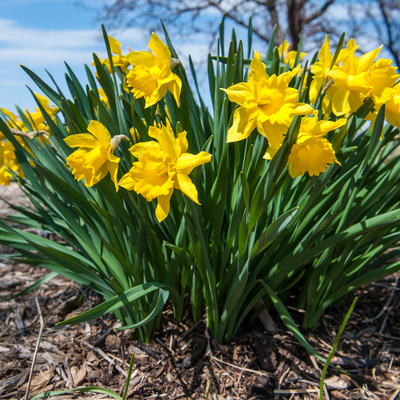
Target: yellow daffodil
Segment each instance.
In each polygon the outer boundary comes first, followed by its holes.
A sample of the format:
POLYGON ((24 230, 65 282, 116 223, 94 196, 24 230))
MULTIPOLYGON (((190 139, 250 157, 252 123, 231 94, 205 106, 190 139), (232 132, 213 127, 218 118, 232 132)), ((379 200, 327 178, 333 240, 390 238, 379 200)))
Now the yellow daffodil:
MULTIPOLYGON (((31 123, 34 130, 44 130, 49 131, 47 124, 45 124, 45 118, 42 113, 39 107, 37 107, 34 112, 30 113, 26 108, 25 114, 28 119, 31 123)), ((34 93, 41 105, 50 117, 54 119, 55 114, 57 114, 60 110, 60 108, 55 106, 50 107, 49 99, 43 96, 38 93, 34 93)))
MULTIPOLYGON (((8 117, 5 121, 7 125, 10 129, 16 129, 20 130, 24 132, 27 132, 27 130, 20 118, 18 115, 18 117, 16 116, 11 112, 6 109, 2 108, 0 108, 1 112, 7 116, 8 117)), ((0 131, 0 140, 4 139, 6 137, 0 131)))
POLYGON ((105 91, 101 88, 99 88, 98 91, 100 98, 100 100, 104 102, 107 106, 108 108, 109 106, 109 101, 106 94, 105 95, 105 91))
POLYGON ((379 52, 382 46, 364 55, 359 58, 355 56, 355 45, 348 53, 344 59, 342 66, 333 68, 328 75, 335 80, 332 87, 336 90, 334 94, 330 94, 332 101, 332 109, 335 115, 340 116, 357 110, 359 104, 360 94, 366 96, 372 88, 368 79, 368 72, 379 52))
POLYGON ((128 86, 131 87, 135 98, 139 98, 144 97, 146 102, 145 107, 149 107, 155 104, 166 95, 167 88, 175 99, 179 108, 180 104, 180 95, 182 84, 181 79, 171 71, 180 61, 171 58, 171 53, 167 46, 161 41, 155 33, 152 33, 148 46, 154 54, 148 51, 134 52, 129 53, 126 57, 133 66, 127 76, 128 86))
MULTIPOLYGON (((289 68, 293 68, 297 53, 297 51, 289 51, 289 44, 285 39, 283 46, 283 61, 286 65, 289 61, 289 68)), ((282 57, 282 46, 281 44, 278 48, 279 56, 282 57)), ((301 61, 307 53, 301 52, 299 61, 301 61)))
POLYGON ((314 114, 314 109, 309 105, 298 102, 298 90, 293 88, 289 87, 289 83, 294 76, 300 71, 300 65, 291 71, 277 76, 273 74, 270 78, 266 72, 259 53, 255 52, 254 57, 251 63, 248 83, 244 82, 236 84, 227 89, 223 89, 227 94, 230 100, 241 106, 234 111, 233 123, 228 132, 227 138, 227 142, 234 142, 245 139, 250 136, 251 133, 256 127, 260 134, 266 137, 271 147, 277 149, 279 148, 288 129, 295 115, 303 115, 314 114))
POLYGON ((98 121, 91 121, 87 129, 90 133, 75 134, 63 139, 69 147, 78 147, 80 148, 70 155, 66 160, 76 180, 79 181, 85 178, 85 186, 90 187, 97 183, 109 173, 115 185, 116 190, 118 190, 117 176, 119 159, 113 153, 121 140, 127 140, 126 136, 122 135, 118 135, 111 138, 110 134, 106 128, 98 121))
MULTIPOLYGON (((129 62, 126 58, 126 57, 122 55, 121 47, 121 43, 117 40, 114 38, 110 36, 108 36, 110 47, 111 52, 116 55, 112 57, 112 60, 114 67, 118 67, 124 72, 128 71, 129 62)), ((102 63, 106 66, 109 73, 111 73, 111 66, 109 58, 102 60, 99 58, 102 63)), ((94 61, 91 65, 95 65, 94 61)), ((97 77, 97 73, 96 71, 96 75, 97 77)))
POLYGON ((175 188, 180 190, 195 203, 199 204, 197 189, 188 176, 195 167, 211 161, 211 154, 203 151, 196 155, 186 153, 188 147, 188 143, 185 131, 179 133, 176 139, 171 128, 162 125, 161 128, 155 127, 149 127, 149 136, 157 140, 157 141, 144 142, 138 143, 131 147, 130 152, 139 160, 133 163, 133 165, 129 172, 123 176, 118 184, 128 190, 133 190, 142 195, 149 202, 157 198, 158 204, 156 210, 156 216, 159 222, 163 221, 168 215, 170 206, 170 199, 175 188))
MULTIPOLYGON (((0 185, 8 186, 13 175, 8 171, 10 170, 14 171, 20 178, 24 178, 24 174, 17 160, 14 147, 9 140, 0 142, 0 185)), ((24 147, 25 145, 21 138, 17 137, 17 139, 24 147)))
POLYGON ((132 127, 131 129, 130 127, 130 132, 132 139, 134 143, 138 143, 138 142, 142 141, 139 131, 136 128, 132 127))
POLYGON ((400 84, 398 84, 393 87, 394 94, 393 97, 386 102, 385 105, 386 118, 389 124, 393 126, 396 126, 399 130, 400 128, 400 84))
MULTIPOLYGON (((312 103, 315 103, 321 90, 323 85, 326 80, 331 69, 332 60, 333 58, 330 50, 329 39, 327 34, 325 40, 325 41, 320 50, 319 53, 318 61, 314 63, 311 67, 311 71, 314 75, 314 78, 310 86, 309 96, 312 103)), ((347 48, 341 50, 337 59, 335 63, 337 65, 341 62, 351 48, 355 47, 355 43, 352 38, 349 43, 347 48)))
POLYGON ((290 175, 294 178, 298 176, 303 175, 308 172, 310 176, 318 176, 326 171, 328 165, 334 162, 339 163, 336 158, 335 153, 330 142, 324 137, 327 133, 346 124, 347 120, 345 117, 334 122, 321 120, 320 122, 316 116, 311 118, 302 118, 301 124, 296 143, 292 148, 288 159, 290 175))

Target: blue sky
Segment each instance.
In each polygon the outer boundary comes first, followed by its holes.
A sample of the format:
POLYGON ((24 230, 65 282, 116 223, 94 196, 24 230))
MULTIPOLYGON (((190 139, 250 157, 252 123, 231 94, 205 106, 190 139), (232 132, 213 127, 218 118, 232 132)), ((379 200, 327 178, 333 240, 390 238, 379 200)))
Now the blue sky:
MULTIPOLYGON (((28 75, 21 68, 20 63, 33 71, 49 84, 51 81, 44 69, 49 71, 64 92, 68 92, 64 76, 66 69, 64 61, 68 63, 82 83, 87 83, 84 64, 92 64, 92 53, 94 52, 101 58, 106 58, 106 51, 102 39, 100 22, 97 21, 97 15, 102 3, 95 0, 85 0, 85 7, 79 6, 75 0, 0 0, 0 107, 5 108, 15 113, 15 103, 21 108, 32 110, 37 106, 25 85, 29 86, 34 91, 39 91, 28 75)), ((126 44, 135 50, 146 50, 150 32, 131 28, 122 32, 118 32, 114 35, 122 44, 123 53, 127 53, 126 44)), ((187 51, 194 51, 195 60, 204 59, 208 51, 207 39, 202 40, 197 38, 194 45, 186 43, 178 47, 182 60, 187 60, 187 51)))
MULTIPOLYGON (((103 3, 111 0, 81 0, 85 6, 79 6, 77 0, 0 0, 0 107, 5 108, 15 113, 15 104, 24 109, 34 110, 36 104, 25 85, 29 86, 34 91, 39 91, 26 73, 20 68, 20 64, 29 68, 47 82, 51 82, 44 68, 51 73, 64 93, 68 93, 64 75, 66 69, 64 61, 68 63, 82 83, 86 84, 86 75, 84 71, 84 63, 90 65, 92 61, 92 53, 95 52, 101 59, 106 57, 105 47, 102 40, 100 22, 96 19, 103 3)), ((209 48, 209 37, 199 34, 190 36, 190 40, 181 41, 176 37, 171 37, 184 65, 188 68, 187 59, 190 52, 195 62, 206 61, 209 48)), ((131 28, 111 35, 122 43, 123 54, 127 52, 126 44, 135 50, 146 50, 150 32, 138 29, 131 28)), ((205 68, 200 67, 200 81, 203 93, 208 94, 205 75, 205 68)), ((346 17, 338 6, 331 14, 342 23, 346 17)), ((262 52, 265 51, 265 45, 254 40, 253 46, 262 52)), ((238 37, 247 42, 245 30, 237 29, 238 37)), ((376 43, 368 42, 364 48, 370 47, 376 43)), ((220 16, 210 15, 218 20, 220 16)), ((388 56, 383 51, 380 56, 388 56)))

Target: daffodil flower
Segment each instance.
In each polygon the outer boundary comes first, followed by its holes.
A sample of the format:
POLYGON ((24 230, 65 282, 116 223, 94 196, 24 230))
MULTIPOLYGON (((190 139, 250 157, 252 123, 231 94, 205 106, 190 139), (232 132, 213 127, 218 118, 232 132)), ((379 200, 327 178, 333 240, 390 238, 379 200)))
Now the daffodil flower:
MULTIPOLYGON (((368 78, 368 71, 374 62, 382 46, 365 54, 359 58, 355 56, 356 47, 354 46, 343 60, 343 65, 332 69, 329 73, 329 76, 334 79, 333 88, 335 93, 329 95, 332 99, 332 109, 335 115, 340 116, 357 110, 360 102, 360 94, 366 96, 371 89, 370 81, 368 78)), ((328 94, 331 89, 330 87, 328 94)))
POLYGON ((255 51, 254 57, 251 63, 248 83, 244 82, 233 85, 227 89, 223 89, 227 94, 230 100, 241 106, 234 111, 233 123, 228 132, 227 138, 227 142, 234 142, 245 139, 250 136, 251 132, 256 129, 264 136, 268 139, 269 145, 276 149, 279 148, 288 129, 295 115, 305 115, 314 114, 314 110, 310 105, 298 102, 298 90, 289 86, 290 81, 300 70, 300 66, 289 72, 276 76, 275 74, 270 77, 267 75, 265 65, 261 62, 261 58, 259 52, 255 51))
MULTIPOLYGON (((315 75, 310 85, 309 97, 311 102, 315 103, 321 90, 323 85, 326 80, 331 69, 332 62, 333 58, 330 50, 329 39, 327 34, 325 40, 319 52, 319 56, 318 61, 314 63, 311 67, 311 72, 315 75)), ((347 48, 341 50, 335 63, 337 66, 347 54, 349 50, 355 46, 355 42, 352 38, 349 43, 347 48)))
POLYGON ((171 92, 179 108, 180 105, 180 95, 182 84, 181 79, 171 71, 180 61, 171 58, 171 53, 167 46, 161 41, 155 33, 152 33, 148 46, 154 54, 148 51, 134 52, 129 53, 126 57, 133 66, 127 76, 128 86, 131 87, 135 98, 140 98, 144 97, 146 102, 145 107, 149 107, 155 104, 166 95, 167 88, 171 92))
POLYGON ((308 172, 310 176, 318 176, 326 171, 328 165, 335 162, 340 164, 337 160, 331 144, 324 136, 329 132, 346 124, 347 118, 342 118, 335 121, 318 121, 318 118, 315 116, 311 118, 302 118, 300 127, 296 143, 292 148, 288 159, 289 167, 289 172, 293 179, 308 172))
MULTIPOLYGON (((17 160, 14 147, 10 141, 6 140, 7 141, 0 141, 0 185, 8 186, 13 175, 9 172, 10 170, 18 174, 20 178, 24 178, 24 174, 17 160)), ((15 138, 25 147, 26 146, 22 139, 18 137, 15 138)))
MULTIPOLYGON (((109 43, 110 45, 110 49, 113 54, 115 54, 116 55, 112 57, 112 60, 114 67, 118 67, 124 72, 128 71, 129 62, 126 58, 126 57, 122 55, 121 47, 121 43, 117 40, 114 38, 110 36, 108 36, 109 43)), ((100 61, 106 66, 109 73, 111 73, 111 64, 109 58, 102 60, 99 58, 100 61)), ((95 65, 94 61, 91 65, 95 65)))
POLYGON ((149 202, 157 198, 158 204, 156 210, 156 216, 159 222, 163 221, 169 214, 170 202, 174 189, 180 190, 191 200, 199 205, 197 189, 188 176, 195 167, 211 161, 211 154, 203 151, 196 155, 186 153, 188 147, 188 143, 185 131, 179 133, 176 139, 171 128, 162 125, 161 128, 155 127, 149 127, 149 136, 158 141, 151 141, 138 143, 131 147, 130 151, 135 158, 139 159, 133 165, 129 172, 123 176, 119 182, 120 186, 128 190, 133 190, 137 193, 142 195, 149 202))
POLYGON ((400 128, 400 84, 398 84, 393 87, 394 94, 393 97, 386 102, 385 105, 386 118, 389 124, 393 126, 396 126, 399 130, 400 128))
POLYGON ((107 96, 104 90, 105 89, 99 88, 98 91, 100 98, 100 100, 104 102, 107 106, 108 108, 109 106, 109 101, 107 96))
MULTIPOLYGON (((16 116, 11 112, 6 109, 2 108, 0 108, 1 112, 9 118, 5 120, 5 121, 7 125, 10 129, 17 129, 24 132, 27 132, 27 130, 20 118, 18 115, 18 117, 16 116)), ((5 138, 4 134, 0 131, 0 140, 4 140, 5 138)))
POLYGON ((121 140, 129 140, 125 135, 118 135, 111 138, 110 134, 106 128, 98 121, 91 121, 87 129, 90 133, 75 134, 63 139, 69 147, 79 147, 79 149, 72 153, 66 160, 76 180, 79 181, 85 178, 85 186, 90 187, 97 183, 109 173, 117 191, 118 189, 117 177, 119 158, 112 154, 121 140))
MULTIPOLYGON (((282 52, 283 54, 283 61, 286 65, 289 61, 289 68, 293 68, 297 53, 297 51, 289 51, 289 43, 285 40, 283 44, 283 52, 282 50, 282 46, 281 44, 278 48, 279 56, 282 57, 282 52)), ((301 61, 307 53, 303 52, 301 52, 299 61, 301 61)))
MULTIPOLYGON (((34 112, 30 113, 26 108, 25 114, 30 122, 33 123, 33 129, 44 130, 48 131, 48 127, 45 123, 45 118, 42 113, 39 107, 37 107, 34 112)), ((47 97, 43 96, 38 93, 34 93, 41 105, 51 118, 54 119, 55 114, 57 114, 60 110, 60 108, 55 106, 50 107, 49 99, 47 97)))

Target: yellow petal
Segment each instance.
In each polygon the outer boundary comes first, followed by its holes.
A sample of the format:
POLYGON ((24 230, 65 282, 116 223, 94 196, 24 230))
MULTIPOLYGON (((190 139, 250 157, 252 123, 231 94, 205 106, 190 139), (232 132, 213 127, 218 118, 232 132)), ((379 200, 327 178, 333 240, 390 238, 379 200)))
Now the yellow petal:
POLYGON ((351 112, 351 108, 348 100, 350 92, 347 88, 348 87, 342 87, 337 90, 332 99, 332 108, 335 115, 340 116, 348 113, 351 112))
POLYGON ((230 101, 236 103, 240 105, 242 105, 247 101, 249 100, 249 96, 254 97, 253 93, 249 90, 249 86, 247 83, 243 82, 234 85, 227 89, 220 88, 224 91, 226 92, 228 96, 230 101))
POLYGON ((194 168, 205 163, 210 162, 212 155, 206 152, 202 151, 196 155, 194 155, 189 153, 185 153, 181 155, 177 161, 177 165, 176 168, 177 172, 182 174, 189 175, 194 168))
POLYGON ((161 195, 156 198, 158 202, 155 214, 158 221, 161 222, 168 216, 170 207, 170 199, 173 193, 173 189, 171 189, 169 193, 165 195, 161 195))
POLYGON ((174 188, 181 190, 183 193, 193 201, 198 204, 200 204, 198 200, 198 194, 197 190, 195 186, 187 175, 180 173, 178 173, 176 177, 176 181, 174 183, 174 188))
POLYGON ((156 58, 151 52, 147 51, 143 51, 139 52, 132 52, 128 54, 125 56, 129 63, 134 66, 143 65, 150 68, 156 65, 157 64, 157 60, 156 58))
POLYGON ((111 137, 108 131, 100 122, 92 120, 89 124, 87 130, 91 133, 96 137, 102 146, 109 146, 111 141, 111 137))
MULTIPOLYGON (((118 164, 120 159, 114 156, 116 158, 111 160, 110 159, 110 153, 109 155, 109 159, 107 163, 107 169, 110 174, 112 180, 115 186, 116 191, 118 192, 119 187, 118 184, 117 176, 118 170, 118 164)), ((112 153, 111 156, 113 156, 112 153)))
POLYGON ((86 154, 84 159, 86 167, 92 169, 94 175, 95 171, 99 170, 103 164, 107 162, 107 151, 103 151, 106 149, 99 146, 97 146, 86 154))
MULTIPOLYGON (((178 133, 178 145, 180 146, 181 150, 181 154, 186 153, 186 152, 188 148, 188 141, 186 137, 187 133, 186 131, 181 131, 183 132, 178 133)), ((168 119, 167 120, 168 122, 168 119)))
POLYGON ((347 84, 348 75, 342 67, 334 67, 329 73, 329 77, 333 79, 334 79, 334 86, 346 86, 347 84))
POLYGON ((279 124, 271 124, 268 120, 262 123, 258 123, 257 128, 260 133, 261 134, 267 138, 269 144, 272 148, 279 149, 283 141, 284 137, 284 132, 279 124))
POLYGON ((126 189, 127 190, 134 190, 134 187, 136 183, 136 180, 134 180, 129 172, 128 172, 121 178, 118 184, 120 186, 126 189))
POLYGON ((254 119, 250 120, 245 108, 244 107, 240 107, 235 110, 233 119, 233 123, 231 127, 228 131, 227 138, 227 142, 234 142, 246 139, 257 126, 257 120, 254 119))
POLYGON ((159 143, 162 150, 167 153, 170 158, 175 162, 181 154, 181 149, 175 138, 174 134, 171 128, 168 128, 162 125, 162 129, 155 127, 150 127, 148 132, 149 136, 155 138, 159 143))
POLYGON ((150 141, 148 142, 141 142, 134 145, 130 148, 130 152, 134 157, 138 158, 146 152, 151 151, 156 152, 160 152, 161 150, 159 143, 158 143, 154 141, 150 141))
POLYGON ((318 98, 318 96, 322 88, 322 86, 325 80, 325 79, 323 76, 322 78, 314 77, 313 81, 311 82, 309 94, 310 100, 314 105, 318 98))
MULTIPOLYGON (((261 61, 261 57, 258 51, 254 51, 254 57, 250 65, 250 70, 248 78, 248 82, 251 84, 254 84, 262 80, 263 76, 264 77, 268 79, 268 76, 266 72, 266 66, 261 61)), ((231 101, 233 101, 232 98, 231 101)))
POLYGON ((357 70, 358 73, 367 72, 372 65, 381 49, 383 46, 382 44, 380 47, 369 52, 360 57, 359 61, 358 72, 357 70))
POLYGON ((365 97, 360 92, 350 91, 349 97, 348 100, 352 111, 354 112, 358 110, 363 104, 363 100, 365 97))
POLYGON ((84 134, 79 134, 71 135, 65 138, 64 140, 69 147, 78 147, 93 148, 99 145, 100 144, 96 138, 92 135, 87 133, 82 133, 84 134))
POLYGON ((173 79, 172 81, 167 84, 167 87, 173 96, 176 102, 178 107, 180 107, 180 95, 181 91, 182 83, 181 79, 176 75, 174 74, 172 74, 174 78, 173 79))
POLYGON ((148 47, 151 49, 156 56, 159 62, 164 63, 168 63, 168 66, 169 65, 171 58, 171 53, 167 46, 161 41, 157 35, 153 32, 150 39, 148 47))
POLYGON ((120 56, 122 56, 121 49, 121 45, 119 41, 114 38, 110 36, 108 36, 110 47, 111 52, 120 56))
POLYGON ((297 107, 292 111, 292 115, 312 115, 316 113, 316 109, 315 111, 312 106, 305 103, 299 103, 297 107))
POLYGON ((279 149, 280 148, 274 148, 270 146, 268 146, 268 147, 265 154, 264 154, 263 158, 268 160, 272 160, 274 156, 275 156, 279 149))
POLYGON ((347 119, 346 118, 342 118, 336 121, 326 121, 322 120, 317 123, 310 133, 314 137, 320 137, 324 136, 329 132, 338 128, 346 124, 347 123, 347 119))
POLYGON ((332 62, 332 55, 331 55, 329 42, 328 35, 326 35, 325 41, 321 48, 320 52, 319 53, 319 60, 325 68, 330 68, 330 66, 332 62))

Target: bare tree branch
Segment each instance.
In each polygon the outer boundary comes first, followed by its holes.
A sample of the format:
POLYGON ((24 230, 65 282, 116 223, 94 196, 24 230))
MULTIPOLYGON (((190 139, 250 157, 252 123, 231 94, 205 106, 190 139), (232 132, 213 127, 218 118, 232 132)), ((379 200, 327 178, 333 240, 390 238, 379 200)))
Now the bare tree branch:
MULTIPOLYGON (((390 20, 389 13, 389 7, 385 2, 384 0, 377 0, 378 3, 385 23, 386 32, 388 40, 387 39, 386 45, 391 53, 395 59, 398 66, 400 65, 399 60, 400 62, 400 54, 399 49, 395 49, 395 42, 392 33, 392 28, 396 24, 390 20)), ((398 25, 396 28, 399 29, 398 25)), ((391 2, 394 3, 396 2, 391 2)))
POLYGON ((343 0, 162 0, 113 0, 109 5, 104 6, 102 16, 113 28, 121 28, 133 26, 157 30, 160 15, 171 32, 188 37, 190 32, 205 32, 214 37, 217 31, 215 21, 219 14, 225 14, 226 18, 232 21, 238 26, 248 28, 249 17, 253 15, 253 32, 259 38, 268 43, 274 26, 276 26, 275 45, 282 44, 284 30, 288 32, 287 40, 291 43, 293 49, 297 49, 302 32, 306 43, 320 44, 327 33, 331 34, 331 39, 340 37, 342 30, 346 30, 347 37, 353 37, 357 40, 366 37, 368 44, 372 40, 377 40, 385 44, 398 65, 400 61, 400 0, 354 0, 350 2, 343 0), (329 16, 329 8, 335 3, 345 7, 348 16, 345 27, 329 16), (376 30, 376 37, 370 37, 376 30))
POLYGON ((328 7, 334 3, 336 1, 334 0, 327 0, 325 4, 319 10, 305 18, 304 20, 304 24, 310 23, 312 21, 320 17, 327 11, 328 7))

